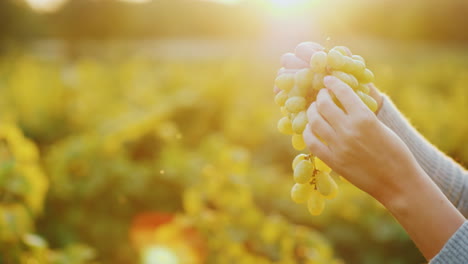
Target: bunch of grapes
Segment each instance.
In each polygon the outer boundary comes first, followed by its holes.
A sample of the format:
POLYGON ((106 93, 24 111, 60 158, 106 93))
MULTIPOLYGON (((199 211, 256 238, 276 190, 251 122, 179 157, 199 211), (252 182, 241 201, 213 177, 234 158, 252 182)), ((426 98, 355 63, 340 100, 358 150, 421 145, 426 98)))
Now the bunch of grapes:
MULTIPOLYGON (((306 146, 302 135, 308 121, 306 112, 310 104, 314 102, 319 91, 325 87, 323 81, 325 76, 331 75, 336 77, 350 86, 367 106, 374 112, 378 109, 377 102, 369 95, 370 91, 369 85, 374 79, 373 72, 366 68, 365 60, 360 55, 352 55, 348 48, 341 46, 337 46, 328 50, 321 48, 313 54, 310 60, 310 67, 304 68, 293 73, 285 72, 276 78, 275 84, 279 91, 274 100, 281 108, 282 117, 278 123, 278 129, 281 133, 292 136, 292 146, 299 151, 305 150, 306 146)), ((332 199, 336 196, 338 187, 336 181, 340 178, 337 173, 333 171, 322 161, 312 154, 302 154, 296 156, 292 164, 295 184, 292 188, 291 193, 292 200, 297 203, 307 203, 308 210, 313 215, 319 215, 323 211, 326 199, 332 199)), ((335 96, 331 94, 335 103, 342 109, 342 106, 335 96)))

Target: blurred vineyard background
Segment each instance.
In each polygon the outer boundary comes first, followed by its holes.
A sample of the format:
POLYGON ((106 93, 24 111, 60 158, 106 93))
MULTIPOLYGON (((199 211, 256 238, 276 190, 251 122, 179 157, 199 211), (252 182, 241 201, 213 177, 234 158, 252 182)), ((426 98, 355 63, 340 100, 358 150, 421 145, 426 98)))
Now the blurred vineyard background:
POLYGON ((295 153, 288 139, 276 132, 276 121, 281 114, 273 102, 272 85, 281 54, 292 50, 298 42, 311 40, 328 45, 346 45, 355 53, 364 56, 376 76, 376 85, 391 97, 400 109, 429 140, 462 164, 468 164, 468 30, 468 2, 461 0, 436 1, 302 0, 197 1, 191 0, 118 1, 112 0, 1 0, 0 5, 0 263, 40 263, 67 264, 102 263, 187 264, 259 263, 304 264, 379 263, 390 264, 423 263, 423 258, 404 232, 382 206, 349 184, 340 182, 340 193, 321 216, 311 217, 302 206, 294 205, 289 196, 292 180, 290 162, 295 153))

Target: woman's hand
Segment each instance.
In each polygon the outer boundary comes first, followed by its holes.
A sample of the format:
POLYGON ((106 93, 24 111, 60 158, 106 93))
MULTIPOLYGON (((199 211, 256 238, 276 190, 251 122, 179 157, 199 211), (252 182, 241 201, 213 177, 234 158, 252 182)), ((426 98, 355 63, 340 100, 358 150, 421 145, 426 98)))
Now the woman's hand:
MULTIPOLYGON (((423 254, 428 260, 435 256, 449 239, 463 223, 465 219, 443 194, 419 165, 407 147, 397 135, 378 120, 374 113, 370 111, 349 86, 335 77, 327 76, 324 81, 326 88, 321 90, 316 101, 309 108, 307 112, 309 123, 303 134, 306 143, 310 151, 351 182, 377 199, 389 210, 406 230, 423 254), (339 108, 330 97, 332 92, 342 104, 343 109, 339 108)), ((282 68, 278 71, 278 75, 288 72, 293 73, 308 66, 311 56, 316 52, 324 49, 319 44, 309 42, 299 44, 294 53, 287 53, 281 58, 282 68)), ((371 96, 378 102, 379 110, 382 103, 382 96, 371 83, 371 96)), ((274 92, 280 91, 275 87, 274 92)))
POLYGON ((435 256, 449 239, 463 223, 465 219, 443 194, 419 165, 408 148, 398 136, 377 119, 347 84, 332 76, 328 76, 323 80, 326 88, 320 91, 316 101, 309 108, 307 112, 309 123, 303 134, 306 143, 311 152, 316 155, 334 170, 361 189, 365 191, 381 202, 395 217, 406 230, 425 257, 429 260, 435 256), (332 91, 345 109, 339 108, 333 101, 330 95, 332 91))
POLYGON ((303 134, 306 143, 311 152, 316 155, 337 172, 361 189, 367 192, 379 200, 389 199, 396 193, 400 192, 404 185, 411 181, 410 176, 401 173, 401 171, 411 171, 418 165, 411 152, 397 135, 378 120, 374 113, 370 111, 367 107, 347 84, 332 76, 327 76, 324 81, 326 88, 321 90, 317 96, 316 102, 312 103, 307 112, 309 123, 303 134), (332 100, 331 93, 335 94, 337 98, 342 104, 344 109, 339 108, 332 100))

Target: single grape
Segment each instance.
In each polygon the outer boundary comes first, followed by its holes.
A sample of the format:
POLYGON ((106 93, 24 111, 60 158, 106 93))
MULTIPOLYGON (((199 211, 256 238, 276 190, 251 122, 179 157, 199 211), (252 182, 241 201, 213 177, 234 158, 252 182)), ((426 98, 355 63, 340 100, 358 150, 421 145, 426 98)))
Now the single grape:
POLYGON ((306 146, 306 145, 303 138, 302 134, 294 134, 292 137, 292 144, 294 148, 295 149, 299 151, 304 149, 306 146))
POLYGON ((303 154, 298 154, 294 159, 292 163, 292 169, 294 170, 297 165, 298 165, 300 161, 306 160, 310 160, 310 159, 308 154, 305 154, 301 153, 303 154))
POLYGON ((275 83, 276 87, 287 92, 288 92, 293 88, 295 80, 294 75, 295 74, 289 73, 285 73, 280 75, 276 78, 275 83))
POLYGON ((292 123, 292 128, 295 134, 302 134, 308 122, 307 115, 305 111, 300 111, 295 117, 292 123))
POLYGON ((325 72, 327 64, 327 53, 323 51, 321 51, 314 53, 315 54, 311 57, 310 64, 311 70, 316 73, 321 73, 325 72))
POLYGON ((288 98, 288 95, 286 91, 284 90, 280 91, 275 97, 275 103, 279 106, 284 106, 285 103, 288 98))
POLYGON ((345 56, 343 58, 344 63, 342 67, 341 66, 342 71, 349 73, 353 73, 354 68, 355 68, 354 64, 354 60, 352 58, 345 56))
POLYGON ((358 74, 356 74, 356 76, 359 80, 361 83, 365 84, 373 82, 374 78, 374 75, 372 71, 368 69, 365 69, 364 71, 358 74))
POLYGON ((344 55, 342 54, 338 51, 334 50, 330 50, 327 57, 327 62, 330 67, 334 69, 340 69, 344 66, 345 62, 344 59, 344 55))
POLYGON ((292 96, 294 97, 290 97, 285 103, 285 106, 287 110, 291 113, 297 113, 301 111, 305 110, 306 105, 306 101, 304 97, 296 96, 292 96))
POLYGON ((293 134, 292 125, 292 124, 289 118, 287 117, 282 117, 278 122, 277 127, 278 129, 282 134, 291 135, 293 134))
POLYGON ((314 165, 311 161, 307 160, 303 160, 299 162, 299 164, 295 167, 294 172, 294 179, 296 183, 304 184, 309 183, 312 179, 314 171, 314 165))
POLYGON ((307 203, 307 207, 310 214, 316 216, 316 215, 320 215, 322 213, 325 206, 325 201, 321 195, 317 190, 313 190, 310 195, 307 203))
POLYGON ((352 55, 352 58, 355 60, 360 61, 365 64, 366 63, 363 57, 359 55, 352 55))
POLYGON ((313 89, 317 91, 318 91, 326 86, 324 84, 323 82, 325 75, 325 73, 316 73, 313 78, 312 85, 313 89))
POLYGON ((360 91, 366 94, 369 94, 370 90, 369 86, 366 84, 360 84, 356 89, 356 91, 360 91))
POLYGON ((294 85, 292 89, 290 90, 288 94, 289 98, 294 97, 306 97, 307 93, 310 89, 306 88, 305 88, 302 86, 294 85))
POLYGON ((340 71, 333 71, 332 74, 332 76, 336 77, 344 82, 353 88, 356 88, 359 84, 358 80, 353 76, 355 75, 350 74, 340 71))
POLYGON ((358 91, 356 92, 361 99, 367 106, 372 112, 376 112, 378 109, 378 105, 374 98, 360 91, 358 91))
POLYGON ((314 190, 314 187, 311 185, 307 183, 305 184, 301 184, 295 183, 291 190, 291 197, 294 202, 299 204, 304 203, 308 200, 311 194, 314 190))
POLYGON ((314 161, 315 167, 317 170, 329 173, 330 171, 331 173, 331 168, 327 167, 329 166, 325 164, 322 160, 317 157, 315 157, 314 161))
POLYGON ((316 176, 317 189, 324 197, 328 199, 332 199, 336 197, 338 189, 338 187, 335 181, 330 177, 329 173, 322 171, 320 171, 316 176))
POLYGON ((343 46, 336 46, 331 49, 331 50, 336 51, 337 51, 341 54, 345 56, 350 56, 351 54, 350 50, 347 47, 343 46))
POLYGON ((357 60, 353 59, 353 64, 350 72, 354 74, 356 73, 363 72, 366 68, 366 67, 365 63, 359 60, 357 60))
POLYGON ((305 69, 300 70, 296 73, 295 78, 295 85, 302 91, 304 91, 304 95, 312 86, 312 81, 314 73, 309 68, 305 68, 305 69))

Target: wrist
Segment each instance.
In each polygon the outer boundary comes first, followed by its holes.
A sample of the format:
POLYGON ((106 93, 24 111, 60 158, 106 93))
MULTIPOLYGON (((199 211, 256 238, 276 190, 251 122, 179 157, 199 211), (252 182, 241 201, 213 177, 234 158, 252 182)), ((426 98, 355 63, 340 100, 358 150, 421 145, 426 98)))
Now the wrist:
MULTIPOLYGON (((416 164, 411 164, 405 169, 400 169, 399 172, 403 172, 408 176, 404 177, 398 177, 404 180, 397 181, 393 186, 387 186, 386 191, 381 193, 380 197, 376 197, 378 201, 384 205, 392 214, 396 214, 403 213, 407 210, 412 206, 410 202, 415 200, 415 196, 417 196, 421 189, 425 190, 428 183, 432 183, 430 179, 420 167, 416 164)), ((394 177, 396 175, 391 175, 394 177)))
POLYGON ((398 190, 387 196, 383 197, 380 201, 391 213, 407 232, 425 257, 428 260, 432 259, 443 247, 464 222, 465 218, 461 214, 449 201, 435 184, 420 167, 416 167, 416 171, 405 171, 405 183, 400 186, 398 190))

